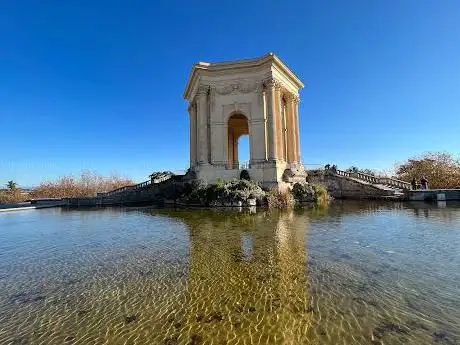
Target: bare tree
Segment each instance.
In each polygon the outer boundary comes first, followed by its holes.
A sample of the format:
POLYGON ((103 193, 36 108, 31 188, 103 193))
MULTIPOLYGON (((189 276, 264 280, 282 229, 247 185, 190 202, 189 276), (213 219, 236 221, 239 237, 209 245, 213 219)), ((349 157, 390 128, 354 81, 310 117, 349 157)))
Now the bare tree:
POLYGON ((114 174, 105 177, 91 171, 82 171, 79 178, 76 178, 72 175, 59 177, 56 181, 47 181, 41 182, 39 186, 34 190, 33 195, 35 197, 76 197, 93 196, 98 192, 108 191, 134 184, 134 183, 131 179, 114 174))
POLYGON ((418 181, 423 176, 425 176, 429 182, 430 188, 460 188, 460 160, 449 153, 443 152, 428 152, 418 157, 413 157, 409 159, 404 163, 397 165, 396 174, 398 178, 409 182, 414 178, 418 181))

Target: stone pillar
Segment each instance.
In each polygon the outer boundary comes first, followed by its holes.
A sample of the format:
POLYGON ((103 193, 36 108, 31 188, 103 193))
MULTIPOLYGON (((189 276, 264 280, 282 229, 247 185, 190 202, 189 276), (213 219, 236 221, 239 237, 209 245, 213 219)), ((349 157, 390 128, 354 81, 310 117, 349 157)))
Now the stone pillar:
POLYGON ((281 106, 283 114, 282 119, 282 131, 281 136, 282 134, 283 152, 283 159, 285 162, 289 162, 289 140, 288 136, 289 132, 289 113, 287 101, 285 98, 284 100, 282 95, 281 102, 281 106))
POLYGON ((228 167, 229 158, 228 155, 228 121, 227 123, 223 123, 222 127, 221 125, 221 130, 218 134, 222 135, 221 136, 221 142, 222 142, 220 155, 222 158, 222 166, 224 167, 228 167))
POLYGON ((267 150, 266 131, 267 124, 266 113, 264 105, 264 99, 265 97, 262 82, 258 82, 253 94, 252 98, 251 119, 249 124, 251 152, 250 162, 251 166, 257 166, 264 163, 267 159, 267 150))
POLYGON ((296 130, 295 111, 294 96, 290 93, 287 98, 287 109, 288 117, 287 115, 288 141, 288 160, 290 163, 294 163, 297 161, 296 154, 297 146, 296 142, 297 138, 296 130))
POLYGON ((190 167, 194 167, 196 165, 197 161, 197 126, 196 105, 192 103, 191 103, 188 109, 190 117, 190 167))
POLYGON ((233 131, 230 127, 230 130, 227 126, 227 168, 232 169, 233 169, 234 161, 234 149, 233 145, 234 141, 233 131))
POLYGON ((300 145, 299 136, 299 129, 298 110, 299 98, 296 96, 294 99, 294 109, 293 116, 294 114, 295 132, 295 161, 296 163, 300 163, 301 159, 300 145))
POLYGON ((198 162, 200 165, 204 165, 208 164, 208 115, 207 117, 208 109, 208 104, 207 99, 209 86, 199 86, 197 94, 197 105, 198 139, 198 162))
POLYGON ((251 152, 250 159, 250 163, 255 165, 263 162, 267 159, 266 154, 266 146, 265 129, 266 125, 264 120, 257 119, 252 121, 249 126, 250 136, 250 148, 251 152))
POLYGON ((226 166, 225 159, 223 152, 224 142, 228 134, 224 133, 225 127, 223 123, 219 123, 211 122, 210 131, 210 141, 213 145, 214 150, 211 151, 211 159, 210 163, 215 166, 226 166))
POLYGON ((265 81, 266 93, 265 91, 266 96, 265 99, 266 103, 267 119, 267 130, 268 152, 268 161, 276 161, 277 154, 276 149, 277 142, 276 141, 277 137, 276 134, 276 104, 277 106, 276 97, 276 87, 275 89, 276 79, 270 78, 265 81))
POLYGON ((285 135, 284 130, 284 120, 282 117, 282 95, 281 88, 278 83, 275 87, 276 102, 277 106, 276 108, 277 110, 275 119, 276 127, 275 133, 277 145, 276 146, 277 158, 281 161, 285 161, 285 143, 284 139, 285 135))

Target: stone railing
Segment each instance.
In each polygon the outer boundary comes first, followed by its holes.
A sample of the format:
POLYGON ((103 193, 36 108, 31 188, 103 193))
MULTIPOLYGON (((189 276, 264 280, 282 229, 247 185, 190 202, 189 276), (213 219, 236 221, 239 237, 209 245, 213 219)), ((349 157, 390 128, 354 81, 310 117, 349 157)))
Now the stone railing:
POLYGON ((156 178, 155 178, 152 180, 150 180, 154 183, 152 184, 157 184, 165 181, 171 178, 173 176, 171 175, 163 175, 163 176, 156 178))
POLYGON ((134 191, 142 189, 153 184, 158 184, 170 179, 173 175, 169 174, 159 174, 158 176, 149 180, 140 183, 135 185, 127 186, 116 189, 108 192, 102 193, 98 193, 97 197, 98 196, 110 196, 117 195, 121 193, 125 193, 129 191, 134 191))
POLYGON ((246 170, 250 168, 250 161, 241 161, 243 162, 238 161, 234 161, 233 164, 233 169, 242 170, 246 170))
POLYGON ((134 185, 122 187, 105 193, 98 193, 98 196, 112 196, 116 194, 124 193, 129 191, 133 191, 137 190, 142 189, 150 185, 151 185, 151 180, 148 180, 141 183, 134 185))
POLYGON ((239 169, 242 170, 246 170, 250 168, 250 162, 248 161, 244 161, 240 163, 239 169))
POLYGON ((397 179, 385 177, 380 177, 379 180, 381 184, 387 185, 398 188, 410 190, 411 188, 411 184, 405 181, 402 181, 397 179))
POLYGON ((369 183, 374 184, 381 184, 397 188, 411 190, 411 184, 407 182, 392 178, 386 177, 381 177, 367 174, 358 172, 352 172, 335 169, 335 173, 340 176, 356 178, 369 183))
POLYGON ((335 173, 340 176, 351 177, 351 173, 346 171, 340 170, 336 169, 338 170, 335 170, 335 173))
POLYGON ((357 173, 351 173, 353 178, 354 177, 364 181, 368 182, 372 184, 379 184, 380 182, 380 178, 373 175, 371 175, 363 173, 355 172, 357 173))

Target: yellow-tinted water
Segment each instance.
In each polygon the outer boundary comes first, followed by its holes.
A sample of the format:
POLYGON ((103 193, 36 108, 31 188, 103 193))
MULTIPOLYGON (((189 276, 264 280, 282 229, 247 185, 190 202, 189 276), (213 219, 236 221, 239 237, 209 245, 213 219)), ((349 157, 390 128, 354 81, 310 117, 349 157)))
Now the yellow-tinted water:
POLYGON ((0 344, 369 344, 459 344, 460 335, 460 207, 443 208, 394 204, 361 204, 348 202, 334 204, 327 211, 310 209, 287 212, 227 212, 208 210, 111 209, 84 211, 47 210, 0 215, 0 344))

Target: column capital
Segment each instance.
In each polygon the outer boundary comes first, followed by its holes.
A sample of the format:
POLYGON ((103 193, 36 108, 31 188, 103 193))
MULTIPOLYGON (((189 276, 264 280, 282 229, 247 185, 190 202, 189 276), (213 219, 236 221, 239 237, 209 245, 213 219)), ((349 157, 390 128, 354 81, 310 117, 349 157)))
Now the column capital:
POLYGON ((272 77, 264 78, 262 82, 265 87, 270 88, 276 88, 278 89, 282 87, 282 83, 278 80, 272 77))
POLYGON ((210 86, 208 85, 199 85, 197 91, 197 95, 207 95, 210 88, 210 86))
POLYGON ((299 97, 296 95, 290 92, 286 92, 284 95, 284 98, 285 96, 287 102, 292 103, 298 103, 299 101, 299 97))

